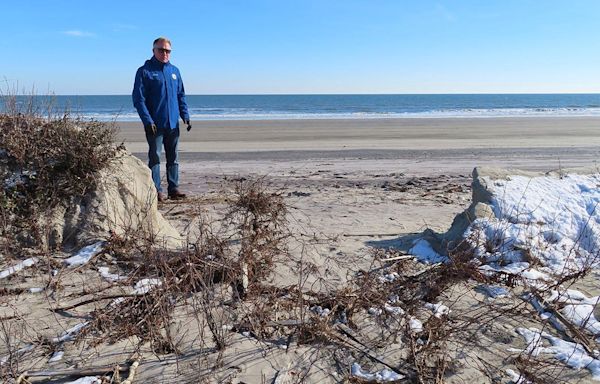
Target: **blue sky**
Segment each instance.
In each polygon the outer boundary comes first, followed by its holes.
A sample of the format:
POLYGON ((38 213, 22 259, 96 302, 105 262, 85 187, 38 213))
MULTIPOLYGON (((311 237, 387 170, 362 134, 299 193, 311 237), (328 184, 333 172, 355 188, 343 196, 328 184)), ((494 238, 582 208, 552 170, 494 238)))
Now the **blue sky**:
POLYGON ((449 0, 445 1, 359 0, 282 0, 112 1, 53 1, 3 1, 0 46, 5 57, 0 64, 0 84, 21 90, 36 88, 36 93, 77 94, 130 94, 136 69, 151 56, 151 44, 154 38, 164 34, 173 40, 172 63, 180 68, 188 94, 337 93, 523 93, 600 92, 600 0, 449 0))

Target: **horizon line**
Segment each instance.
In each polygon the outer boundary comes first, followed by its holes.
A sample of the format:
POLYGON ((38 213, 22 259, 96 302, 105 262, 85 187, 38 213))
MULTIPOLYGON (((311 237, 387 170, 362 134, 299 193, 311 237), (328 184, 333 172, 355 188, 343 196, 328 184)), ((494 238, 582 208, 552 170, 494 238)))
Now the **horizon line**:
MULTIPOLYGON (((406 96, 429 95, 481 95, 600 95, 600 91, 596 92, 474 92, 430 93, 187 93, 186 96, 387 96, 406 96)), ((27 96, 113 96, 131 96, 131 93, 120 93, 110 94, 106 93, 90 94, 55 94, 51 93, 43 95, 19 94, 13 95, 18 97, 27 96)), ((10 95, 2 95, 6 97, 10 95)))

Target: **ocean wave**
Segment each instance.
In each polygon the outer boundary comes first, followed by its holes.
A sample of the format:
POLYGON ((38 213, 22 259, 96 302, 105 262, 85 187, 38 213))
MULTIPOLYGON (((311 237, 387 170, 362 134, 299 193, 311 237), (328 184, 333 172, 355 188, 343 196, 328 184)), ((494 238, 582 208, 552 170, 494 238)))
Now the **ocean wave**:
MULTIPOLYGON (((369 119, 402 118, 488 118, 511 117, 600 117, 600 108, 537 108, 505 108, 483 109, 468 108, 460 109, 444 109, 416 112, 328 112, 264 111, 248 108, 194 108, 190 110, 191 120, 257 120, 332 119, 369 119)), ((102 121, 139 121, 138 113, 132 112, 125 113, 95 112, 82 113, 80 117, 102 121)))
POLYGON ((476 117, 546 117, 589 117, 600 116, 600 108, 580 108, 576 107, 554 108, 534 107, 536 108, 503 108, 481 109, 459 109, 435 110, 424 112, 412 113, 408 113, 404 116, 417 117, 455 117, 459 118, 476 117))

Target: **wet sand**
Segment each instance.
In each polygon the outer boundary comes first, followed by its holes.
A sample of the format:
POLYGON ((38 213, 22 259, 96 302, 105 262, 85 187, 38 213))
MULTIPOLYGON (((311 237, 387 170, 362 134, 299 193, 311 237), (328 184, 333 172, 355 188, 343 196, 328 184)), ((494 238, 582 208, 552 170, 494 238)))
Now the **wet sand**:
MULTIPOLYGON (((216 162, 218 166, 248 167, 250 162, 265 163, 308 162, 325 160, 347 165, 350 159, 357 166, 369 166, 369 163, 402 167, 409 173, 469 172, 475 166, 491 166, 541 170, 594 165, 600 153, 600 117, 528 117, 523 118, 449 118, 301 120, 195 121, 191 132, 182 131, 180 142, 180 161, 184 168, 198 162, 216 162)), ((119 122, 120 138, 131 152, 145 160, 147 148, 140 122, 119 122)))

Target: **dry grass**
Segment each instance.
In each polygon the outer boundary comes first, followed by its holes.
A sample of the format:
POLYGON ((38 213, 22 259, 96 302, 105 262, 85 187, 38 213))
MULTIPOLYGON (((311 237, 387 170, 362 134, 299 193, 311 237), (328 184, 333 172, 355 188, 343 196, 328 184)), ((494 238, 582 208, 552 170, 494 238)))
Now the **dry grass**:
POLYGON ((96 173, 108 164, 116 155, 115 130, 114 126, 105 123, 71 118, 67 115, 55 118, 43 118, 34 114, 17 112, 14 108, 7 113, 0 114, 0 182, 3 186, 0 190, 0 220, 3 224, 0 235, 33 245, 39 244, 44 229, 40 219, 46 216, 58 205, 68 205, 72 199, 80 198, 96 186, 96 173))

